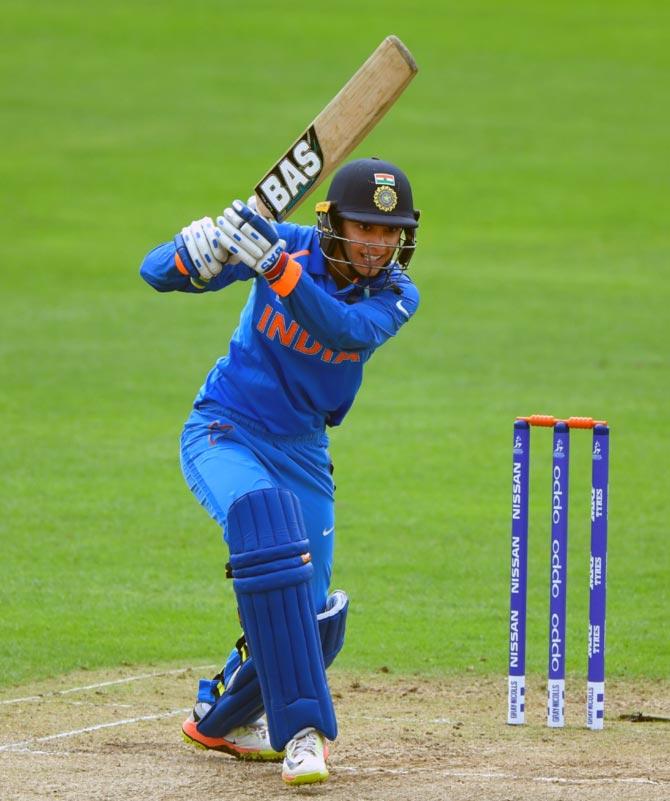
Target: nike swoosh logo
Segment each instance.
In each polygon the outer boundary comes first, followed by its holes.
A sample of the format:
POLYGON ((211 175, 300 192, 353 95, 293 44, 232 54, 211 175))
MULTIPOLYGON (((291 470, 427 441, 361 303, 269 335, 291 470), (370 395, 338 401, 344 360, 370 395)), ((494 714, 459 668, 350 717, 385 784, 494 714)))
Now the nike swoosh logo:
POLYGON ((334 526, 326 530, 325 527, 322 532, 322 536, 326 537, 327 536, 333 532, 335 527, 334 526))
POLYGON ((410 315, 406 308, 402 305, 402 300, 398 300, 395 305, 408 319, 410 315))

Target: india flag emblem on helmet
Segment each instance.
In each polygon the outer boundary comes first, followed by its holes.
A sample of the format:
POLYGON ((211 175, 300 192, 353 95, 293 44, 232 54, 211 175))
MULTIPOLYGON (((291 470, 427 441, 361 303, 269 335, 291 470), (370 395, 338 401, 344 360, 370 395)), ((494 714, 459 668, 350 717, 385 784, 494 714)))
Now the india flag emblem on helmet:
POLYGON ((395 186, 395 176, 390 173, 374 173, 374 179, 376 185, 391 186, 395 186))

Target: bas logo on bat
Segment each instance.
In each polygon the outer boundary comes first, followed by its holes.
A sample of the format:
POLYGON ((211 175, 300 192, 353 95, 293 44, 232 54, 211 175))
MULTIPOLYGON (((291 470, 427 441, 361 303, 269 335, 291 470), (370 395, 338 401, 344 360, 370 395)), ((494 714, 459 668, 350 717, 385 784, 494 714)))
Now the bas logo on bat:
POLYGON ((260 213, 281 223, 339 166, 380 120, 400 95, 416 73, 418 68, 412 54, 396 36, 387 36, 363 64, 294 142, 288 150, 265 174, 254 189, 260 213))
POLYGON ((292 209, 319 179, 323 164, 322 152, 313 124, 275 166, 260 182, 255 189, 256 193, 278 221, 285 219, 292 209))

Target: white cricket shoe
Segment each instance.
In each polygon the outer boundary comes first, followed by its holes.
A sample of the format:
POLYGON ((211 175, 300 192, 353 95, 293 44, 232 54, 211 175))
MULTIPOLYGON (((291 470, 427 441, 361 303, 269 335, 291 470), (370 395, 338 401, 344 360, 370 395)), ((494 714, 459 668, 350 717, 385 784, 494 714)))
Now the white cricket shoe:
POLYGON ((322 734, 311 726, 300 731, 286 744, 286 755, 283 762, 282 777, 285 782, 292 785, 307 784, 325 781, 329 774, 326 764, 326 760, 328 756, 328 742, 322 734))

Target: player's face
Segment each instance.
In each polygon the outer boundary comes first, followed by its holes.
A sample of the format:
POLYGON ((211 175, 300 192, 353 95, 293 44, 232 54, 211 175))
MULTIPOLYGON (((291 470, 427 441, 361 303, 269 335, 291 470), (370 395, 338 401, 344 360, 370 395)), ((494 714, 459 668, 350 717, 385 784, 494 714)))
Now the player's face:
POLYGON ((374 278, 391 258, 400 241, 401 231, 400 227, 358 222, 344 219, 341 223, 343 237, 350 241, 341 245, 347 251, 345 255, 349 258, 357 275, 366 278, 374 278))

